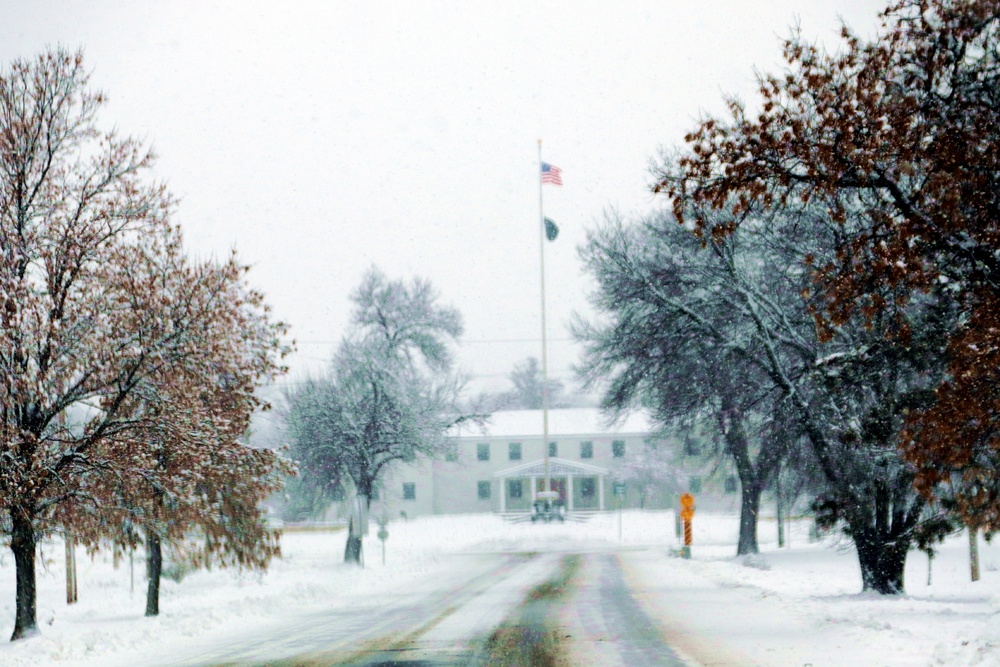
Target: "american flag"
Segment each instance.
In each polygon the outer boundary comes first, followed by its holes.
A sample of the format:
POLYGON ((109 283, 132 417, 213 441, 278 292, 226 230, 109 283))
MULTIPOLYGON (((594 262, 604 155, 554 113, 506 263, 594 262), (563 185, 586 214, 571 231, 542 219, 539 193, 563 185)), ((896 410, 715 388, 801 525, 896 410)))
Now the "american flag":
POLYGON ((541 182, 555 185, 562 186, 561 169, 553 165, 543 162, 541 164, 541 182))

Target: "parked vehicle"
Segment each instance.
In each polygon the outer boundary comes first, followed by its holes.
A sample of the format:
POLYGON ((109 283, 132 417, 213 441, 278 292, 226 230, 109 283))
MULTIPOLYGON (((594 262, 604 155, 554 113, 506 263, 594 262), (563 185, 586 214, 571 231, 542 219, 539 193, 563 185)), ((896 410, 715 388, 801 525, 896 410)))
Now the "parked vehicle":
POLYGON ((553 520, 564 521, 565 519, 566 511, 564 502, 558 498, 547 498, 539 497, 533 504, 531 518, 532 523, 540 520, 548 522, 553 520))

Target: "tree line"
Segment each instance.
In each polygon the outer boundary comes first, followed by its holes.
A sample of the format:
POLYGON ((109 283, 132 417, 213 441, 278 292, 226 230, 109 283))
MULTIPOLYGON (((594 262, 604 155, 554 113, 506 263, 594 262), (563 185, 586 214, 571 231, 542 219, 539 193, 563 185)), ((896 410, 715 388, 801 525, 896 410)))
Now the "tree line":
POLYGON ((640 218, 611 214, 590 233, 580 255, 598 286, 591 299, 600 317, 576 319, 573 332, 587 348, 579 370, 592 386, 604 386, 603 407, 612 411, 645 405, 665 424, 695 414, 715 424, 725 453, 732 458, 743 486, 739 553, 753 553, 760 494, 783 466, 794 469, 813 491, 818 522, 842 528, 856 546, 865 591, 902 592, 905 556, 912 547, 927 548, 958 525, 993 531, 998 528, 998 361, 1000 353, 1000 84, 1000 6, 985 0, 900 0, 884 10, 878 37, 865 41, 845 27, 836 53, 811 44, 797 29, 784 42, 784 70, 759 76, 759 110, 728 98, 728 117, 703 119, 680 148, 665 150, 654 164, 652 191, 665 198, 666 209, 640 218))

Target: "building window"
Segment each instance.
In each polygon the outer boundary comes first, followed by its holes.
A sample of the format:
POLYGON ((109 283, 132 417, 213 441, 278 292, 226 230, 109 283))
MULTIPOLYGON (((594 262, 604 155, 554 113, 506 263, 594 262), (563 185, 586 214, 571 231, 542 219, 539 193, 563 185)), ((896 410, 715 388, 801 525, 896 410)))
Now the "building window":
POLYGON ((480 461, 490 461, 490 449, 488 443, 478 443, 477 446, 477 459, 480 461))
POLYGON ((403 500, 415 500, 415 483, 403 483, 403 500))
POLYGON ((700 447, 698 441, 693 439, 688 436, 685 436, 683 450, 685 456, 696 456, 700 454, 700 447))
POLYGON ((510 442, 509 445, 509 460, 520 460, 522 452, 521 447, 521 443, 517 442, 510 442))
POLYGON ((458 460, 458 444, 455 442, 448 442, 445 446, 445 460, 450 462, 454 462, 458 460))
POLYGON ((689 492, 694 494, 695 493, 700 493, 702 490, 702 482, 701 477, 694 476, 689 479, 689 492))
POLYGON ((616 440, 612 442, 612 452, 614 458, 623 458, 625 455, 625 442, 621 440, 616 440))
POLYGON ((589 459, 593 458, 593 441, 584 441, 580 443, 580 457, 583 459, 589 459))
POLYGON ((725 480, 724 491, 728 494, 735 494, 737 491, 738 483, 736 475, 729 475, 725 480))
POLYGON ((509 498, 514 499, 518 499, 522 497, 522 480, 508 480, 508 494, 509 498))
POLYGON ((596 480, 593 478, 581 478, 580 483, 580 490, 582 498, 592 498, 596 492, 596 480))
POLYGON ((557 442, 553 441, 554 442, 549 442, 548 447, 548 453, 549 457, 554 457, 558 456, 558 447, 557 442))
POLYGON ((479 481, 477 484, 477 488, 478 498, 481 500, 485 500, 490 499, 491 495, 491 483, 488 481, 479 481))

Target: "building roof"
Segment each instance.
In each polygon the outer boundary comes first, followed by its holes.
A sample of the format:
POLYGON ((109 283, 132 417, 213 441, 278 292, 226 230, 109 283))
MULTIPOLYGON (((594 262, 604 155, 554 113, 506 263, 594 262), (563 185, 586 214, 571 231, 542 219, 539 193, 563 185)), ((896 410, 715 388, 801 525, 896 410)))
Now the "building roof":
MULTIPOLYGON (((654 430, 647 413, 640 411, 632 411, 611 425, 601 411, 595 408, 576 408, 572 409, 549 409, 549 437, 640 435, 651 434, 654 430)), ((473 425, 463 425, 452 430, 451 436, 461 438, 523 438, 542 437, 544 425, 542 410, 509 410, 494 412, 484 427, 473 425)))

